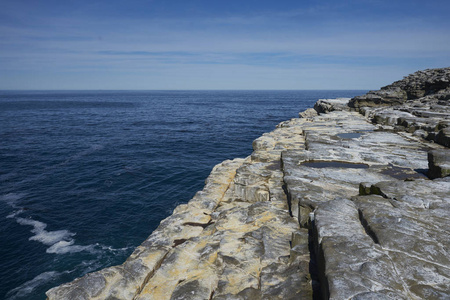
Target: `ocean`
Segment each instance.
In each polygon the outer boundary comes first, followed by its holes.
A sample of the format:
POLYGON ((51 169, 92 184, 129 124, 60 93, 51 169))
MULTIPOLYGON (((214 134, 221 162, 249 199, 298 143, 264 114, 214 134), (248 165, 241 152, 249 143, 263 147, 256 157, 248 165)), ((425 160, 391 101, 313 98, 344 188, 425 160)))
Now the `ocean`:
POLYGON ((122 263, 140 243, 144 241, 165 217, 169 216, 177 205, 188 202, 197 191, 202 189, 205 180, 213 166, 224 160, 249 156, 252 151, 252 141, 265 132, 273 130, 278 123, 298 116, 299 112, 311 107, 320 98, 352 97, 363 94, 367 91, 315 91, 0 91, 0 299, 45 299, 45 290, 102 268, 122 263))

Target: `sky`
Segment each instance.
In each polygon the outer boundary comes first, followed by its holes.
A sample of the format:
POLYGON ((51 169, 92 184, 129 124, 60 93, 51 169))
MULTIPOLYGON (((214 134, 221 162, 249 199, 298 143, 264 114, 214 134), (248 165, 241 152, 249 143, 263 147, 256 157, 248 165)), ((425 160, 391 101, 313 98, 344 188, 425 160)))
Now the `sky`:
POLYGON ((0 0, 0 89, 7 90, 67 90, 192 90, 265 89, 284 90, 321 89, 377 89, 418 70, 450 66, 450 0, 389 0, 319 1, 313 0, 275 1, 257 0, 110 0, 106 1, 92 0, 0 0))

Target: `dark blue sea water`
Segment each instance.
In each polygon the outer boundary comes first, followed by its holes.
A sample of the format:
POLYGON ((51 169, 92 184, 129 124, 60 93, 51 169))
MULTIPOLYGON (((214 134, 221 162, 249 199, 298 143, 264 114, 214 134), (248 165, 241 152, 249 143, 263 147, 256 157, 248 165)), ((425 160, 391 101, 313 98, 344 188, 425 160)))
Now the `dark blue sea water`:
POLYGON ((270 131, 280 122, 298 116, 298 112, 311 107, 318 98, 351 97, 366 91, 116 91, 82 92, 41 91, 37 92, 0 92, 0 299, 45 299, 44 291, 94 270, 121 263, 139 245, 178 204, 186 202, 200 189, 213 166, 222 160, 251 155, 251 142, 263 133, 270 131))

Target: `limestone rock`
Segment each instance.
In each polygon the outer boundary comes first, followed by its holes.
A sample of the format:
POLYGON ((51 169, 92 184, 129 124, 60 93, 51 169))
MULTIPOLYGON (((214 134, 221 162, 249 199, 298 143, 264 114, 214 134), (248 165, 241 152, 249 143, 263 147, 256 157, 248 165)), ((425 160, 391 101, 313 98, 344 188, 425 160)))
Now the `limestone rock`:
POLYGON ((450 107, 449 103, 450 95, 450 68, 420 71, 410 75, 401 80, 382 88, 378 91, 372 91, 365 95, 356 97, 350 100, 349 106, 357 109, 364 115, 375 123, 382 125, 387 129, 391 126, 392 130, 405 130, 418 136, 435 142, 450 148, 450 107))
POLYGON ((335 99, 320 99, 315 103, 314 108, 319 114, 322 113, 326 113, 337 110, 349 110, 348 101, 349 103, 350 98, 339 98, 335 99))
POLYGON ((301 226, 313 232, 314 245, 317 269, 322 297, 333 299, 422 299, 435 294, 437 299, 445 299, 450 296, 450 291, 445 287, 450 279, 447 269, 439 266, 448 266, 448 262, 441 257, 448 257, 446 242, 442 242, 432 228, 445 228, 449 213, 448 198, 450 187, 446 181, 427 180, 427 153, 429 148, 444 149, 438 145, 429 143, 407 132, 386 131, 367 122, 363 116, 353 112, 334 111, 314 118, 312 122, 303 124, 302 129, 305 136, 305 150, 288 149, 282 153, 284 177, 294 216, 298 217, 301 226), (426 256, 430 259, 426 263, 416 258, 426 256), (445 222, 437 221, 441 218, 447 218, 445 222), (426 255, 424 251, 429 251, 434 254, 426 255), (366 196, 353 197, 359 193, 366 196), (394 224, 403 223, 401 228, 394 224), (426 250, 419 250, 421 244, 426 250), (417 210, 424 211, 419 216, 417 210))
POLYGON ((395 105, 404 103, 407 100, 411 100, 421 98, 425 96, 434 95, 438 100, 448 99, 450 83, 450 68, 443 68, 441 69, 430 69, 417 72, 408 76, 401 80, 397 81, 390 85, 383 87, 377 91, 371 91, 367 94, 362 96, 358 96, 352 99, 349 103, 350 107, 378 106, 383 105, 395 105))
POLYGON ((398 278, 404 287, 408 299, 423 299, 435 294, 434 299, 447 299, 450 294, 449 249, 450 233, 447 229, 450 224, 448 217, 450 205, 450 180, 440 180, 436 181, 422 180, 411 182, 386 182, 378 184, 378 188, 383 196, 374 195, 354 197, 353 200, 358 209, 361 221, 367 233, 380 248, 390 257, 390 261, 394 264, 398 278), (397 205, 399 201, 405 205, 397 205), (426 205, 416 205, 422 202, 426 205))
POLYGON ((328 286, 328 290, 323 289, 326 298, 335 299, 348 299, 356 297, 389 293, 399 299, 408 299, 403 286, 396 276, 395 267, 390 258, 366 233, 360 221, 357 207, 352 201, 345 199, 336 199, 320 205, 315 214, 315 223, 318 252, 324 257, 319 266, 324 270, 322 279, 328 286))
POLYGON ((311 118, 317 116, 318 112, 314 109, 313 108, 309 108, 304 111, 299 113, 299 118, 311 118))
POLYGON ((444 150, 433 150, 429 152, 428 151, 429 171, 428 176, 433 179, 436 178, 440 178, 445 177, 450 175, 450 152, 449 148, 444 150))

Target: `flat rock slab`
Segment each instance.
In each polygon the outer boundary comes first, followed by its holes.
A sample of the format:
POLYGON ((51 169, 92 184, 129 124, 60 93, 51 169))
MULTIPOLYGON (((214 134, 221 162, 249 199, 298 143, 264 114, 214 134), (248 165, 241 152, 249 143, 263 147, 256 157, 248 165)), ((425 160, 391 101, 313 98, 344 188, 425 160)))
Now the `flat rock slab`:
POLYGON ((404 287, 404 296, 409 299, 448 299, 450 295, 450 221, 449 217, 450 207, 450 178, 435 180, 421 180, 406 182, 393 181, 376 184, 371 190, 374 194, 370 193, 366 195, 352 198, 358 210, 360 219, 366 231, 372 238, 375 246, 380 247, 395 267, 397 277, 404 287))
POLYGON ((384 131, 381 126, 370 124, 360 113, 333 111, 313 118, 311 123, 301 125, 305 136, 305 149, 301 151, 293 149, 282 153, 284 177, 294 215, 298 217, 301 226, 312 228, 314 233, 315 249, 321 282, 322 297, 333 299, 448 299, 450 295, 450 283, 449 238, 448 234, 450 207, 450 179, 428 180, 428 149, 439 149, 434 152, 444 151, 442 147, 428 142, 408 132, 384 131))
POLYGON ((295 149, 284 151, 282 157, 285 183, 291 199, 293 214, 300 219, 300 224, 305 225, 308 221, 309 213, 316 208, 319 203, 332 200, 338 197, 347 198, 358 194, 360 181, 373 183, 395 179, 401 180, 426 178, 425 174, 428 168, 427 151, 430 147, 438 147, 407 133, 400 133, 380 131, 378 127, 370 123, 358 113, 350 112, 334 111, 314 118, 312 122, 303 124, 302 128, 305 136, 305 149, 301 151, 295 149))

